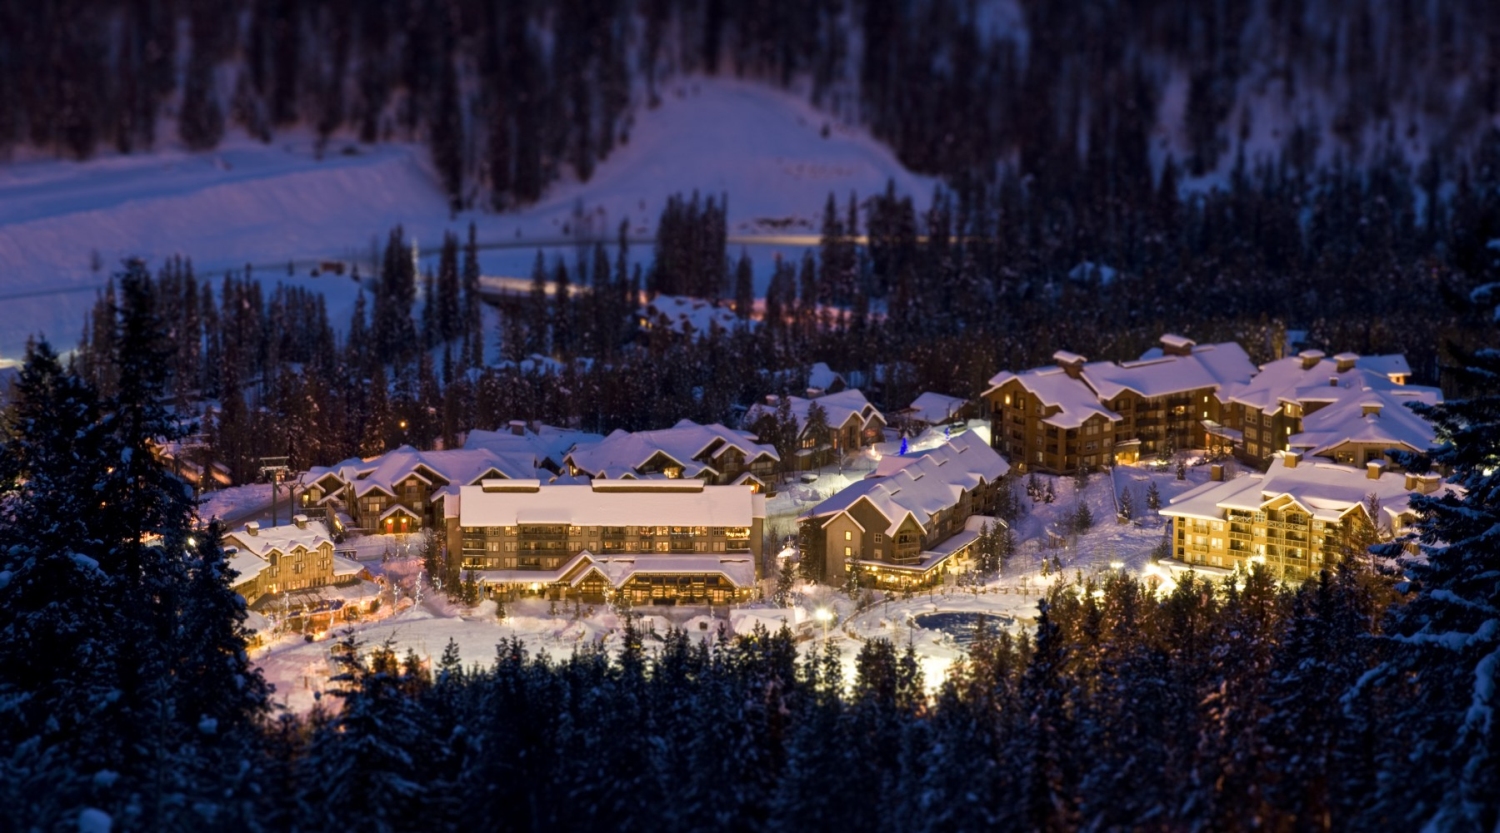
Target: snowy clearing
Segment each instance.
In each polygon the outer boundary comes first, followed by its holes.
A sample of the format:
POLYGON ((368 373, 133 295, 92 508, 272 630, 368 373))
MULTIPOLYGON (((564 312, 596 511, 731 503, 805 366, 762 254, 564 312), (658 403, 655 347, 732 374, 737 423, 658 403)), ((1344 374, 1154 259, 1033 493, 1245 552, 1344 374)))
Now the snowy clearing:
POLYGON ((732 256, 749 236, 761 283, 767 282, 774 252, 797 252, 806 243, 786 235, 815 234, 825 199, 833 191, 843 205, 851 191, 869 197, 891 181, 924 203, 936 181, 905 172, 891 152, 862 131, 844 128, 794 94, 726 79, 688 78, 665 87, 660 108, 637 110, 629 143, 604 160, 588 183, 560 180, 541 202, 517 213, 466 212, 452 218, 422 145, 394 143, 367 147, 335 136, 320 160, 311 133, 282 135, 268 145, 234 134, 214 151, 194 154, 170 147, 137 156, 106 156, 86 162, 26 161, 0 167, 0 362, 17 358, 29 334, 44 332, 62 349, 74 344, 96 291, 123 256, 140 255, 153 265, 176 253, 192 259, 200 277, 254 264, 265 283, 288 280, 287 261, 299 262, 293 281, 326 292, 335 326, 346 323, 356 290, 348 277, 309 278, 310 266, 320 260, 369 261, 371 245, 401 223, 426 254, 434 253, 444 230, 462 231, 474 220, 482 243, 510 247, 484 249, 481 262, 486 275, 527 276, 538 246, 572 259, 570 235, 583 231, 613 242, 622 219, 630 222, 636 258, 649 256, 649 238, 668 195, 698 191, 705 197, 728 194, 732 256))

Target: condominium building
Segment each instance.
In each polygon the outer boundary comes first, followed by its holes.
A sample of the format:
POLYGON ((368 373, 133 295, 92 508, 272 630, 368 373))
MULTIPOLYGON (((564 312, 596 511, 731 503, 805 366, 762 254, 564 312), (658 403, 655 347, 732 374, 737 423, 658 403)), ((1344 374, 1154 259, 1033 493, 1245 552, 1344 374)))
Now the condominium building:
POLYGON ((991 414, 993 444, 1022 470, 1061 473, 1086 470, 1182 449, 1206 446, 1222 418, 1218 392, 1226 386, 1250 381, 1256 369, 1240 346, 1233 343, 1198 345, 1190 339, 1168 334, 1161 338, 1161 344, 1133 362, 1088 362, 1085 357, 1063 350, 1054 354, 1055 366, 996 374, 984 394, 991 414))
POLYGON ((1170 519, 1173 556, 1177 562, 1211 570, 1262 563, 1287 580, 1307 579, 1359 542, 1368 542, 1377 531, 1399 535, 1414 519, 1409 503, 1413 493, 1430 494, 1446 488, 1438 475, 1417 475, 1390 470, 1378 460, 1357 468, 1288 451, 1277 455, 1266 474, 1253 474, 1222 482, 1212 481, 1174 498, 1160 513, 1170 519))
POLYGON ((748 485, 714 486, 695 479, 596 480, 586 485, 545 485, 537 481, 493 479, 461 488, 457 505, 449 504, 449 554, 487 586, 596 603, 624 591, 637 603, 725 603, 750 599, 757 593, 766 497, 748 485))
POLYGON ((1262 365, 1254 378, 1245 383, 1228 386, 1220 393, 1224 401, 1222 425, 1234 442, 1236 456, 1264 468, 1276 453, 1294 449, 1353 465, 1386 458, 1385 449, 1425 450, 1433 438, 1431 427, 1405 407, 1410 403, 1434 404, 1443 401, 1439 389, 1408 384, 1410 368, 1402 355, 1362 356, 1345 352, 1329 358, 1320 350, 1307 351, 1262 365))

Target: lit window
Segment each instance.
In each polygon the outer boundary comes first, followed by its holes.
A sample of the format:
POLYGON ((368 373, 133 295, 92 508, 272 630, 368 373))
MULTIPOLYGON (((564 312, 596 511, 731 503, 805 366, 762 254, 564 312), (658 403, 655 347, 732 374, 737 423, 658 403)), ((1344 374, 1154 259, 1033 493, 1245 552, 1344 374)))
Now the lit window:
POLYGON ((844 554, 846 558, 852 556, 852 548, 847 546, 844 549, 844 554))
POLYGON ((844 540, 848 541, 852 541, 852 531, 844 531, 844 540))

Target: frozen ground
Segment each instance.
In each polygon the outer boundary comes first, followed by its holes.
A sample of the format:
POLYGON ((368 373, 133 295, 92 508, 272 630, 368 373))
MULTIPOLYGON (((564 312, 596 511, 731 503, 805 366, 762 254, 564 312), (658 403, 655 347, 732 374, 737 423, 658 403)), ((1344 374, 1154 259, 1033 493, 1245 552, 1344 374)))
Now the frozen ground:
MULTIPOLYGON (((875 637, 915 646, 930 685, 936 686, 963 648, 950 634, 917 626, 913 617, 933 612, 981 612, 1010 618, 1013 628, 1023 629, 1032 624, 1037 600, 1060 574, 1050 566, 1055 558, 1068 578, 1119 569, 1139 575, 1165 577, 1150 564, 1150 554, 1165 532, 1160 518, 1145 510, 1145 493, 1151 480, 1156 482, 1163 502, 1208 479, 1207 467, 1189 467, 1186 480, 1178 481, 1171 470, 1119 466, 1113 474, 1095 474, 1080 495, 1072 478, 1038 478, 1053 485, 1056 502, 1035 504, 1016 525, 1020 547, 1000 577, 984 587, 942 587, 903 598, 899 593, 856 614, 853 603, 835 588, 800 584, 796 602, 807 614, 799 633, 804 650, 817 650, 825 635, 815 611, 823 608, 833 614, 826 636, 841 649, 849 680, 861 642, 875 637), (1075 510, 1080 499, 1087 502, 1096 521, 1092 529, 1080 536, 1062 536, 1057 549, 1046 532, 1075 510), (1118 523, 1114 495, 1129 487, 1144 517, 1137 523, 1118 523)), ((612 610, 559 604, 554 615, 548 602, 531 600, 508 604, 508 618, 498 621, 488 601, 470 613, 452 605, 428 590, 420 607, 409 604, 416 563, 411 559, 397 559, 382 565, 377 557, 369 567, 404 588, 401 612, 391 615, 388 595, 377 620, 358 624, 359 638, 369 646, 390 639, 399 654, 414 649, 421 657, 437 659, 450 638, 455 640, 466 663, 490 664, 499 640, 519 636, 531 651, 563 657, 583 642, 618 646, 620 621, 612 610)), ((333 672, 327 657, 332 638, 310 643, 290 634, 255 652, 257 662, 277 689, 276 699, 294 710, 308 709, 333 672)), ((684 606, 673 608, 638 608, 649 628, 686 627, 692 635, 711 639, 728 609, 684 606)), ((773 502, 795 503, 780 496, 773 502)))
POLYGON ((28 335, 42 330, 62 348, 74 344, 96 290, 123 256, 140 254, 155 264, 176 253, 192 258, 200 276, 253 264, 265 280, 290 280, 328 292, 334 323, 345 323, 356 291, 348 277, 309 278, 309 266, 320 259, 369 260, 371 244, 400 222, 430 257, 444 231, 478 223, 486 275, 526 276, 538 247, 573 258, 571 235, 581 231, 613 241, 622 219, 639 239, 632 254, 646 257, 657 217, 669 194, 729 195, 730 235, 745 239, 764 284, 776 251, 797 252, 806 243, 791 235, 815 234, 826 196, 835 191, 842 206, 851 191, 867 196, 884 189, 888 180, 925 202, 935 181, 905 172, 890 151, 864 133, 834 124, 795 95, 726 79, 684 79, 665 88, 660 108, 637 111, 629 142, 601 164, 589 182, 556 182, 541 202, 518 213, 468 212, 452 217, 421 145, 362 146, 335 138, 319 159, 311 135, 284 134, 268 146, 238 135, 211 152, 196 154, 170 148, 136 156, 106 156, 83 163, 43 160, 0 166, 0 362, 17 357, 28 335), (287 261, 297 261, 296 277, 287 277, 287 261))

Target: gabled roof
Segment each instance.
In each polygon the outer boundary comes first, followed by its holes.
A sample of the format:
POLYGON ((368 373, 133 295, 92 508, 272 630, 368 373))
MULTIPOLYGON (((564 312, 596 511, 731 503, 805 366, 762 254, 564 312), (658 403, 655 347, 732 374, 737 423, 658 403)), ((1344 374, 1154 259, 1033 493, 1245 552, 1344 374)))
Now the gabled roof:
POLYGON ((1435 444, 1436 438, 1433 426, 1406 406, 1414 401, 1431 404, 1440 399, 1440 394, 1422 395, 1428 389, 1400 386, 1394 390, 1362 389, 1342 389, 1338 400, 1304 417, 1302 421, 1303 432, 1289 437, 1288 446, 1307 449, 1314 455, 1326 455, 1345 443, 1380 444, 1392 448, 1401 447, 1411 451, 1425 451, 1435 444))
POLYGON ((828 517, 848 510, 861 500, 868 501, 890 524, 883 532, 894 532, 909 514, 924 526, 934 514, 957 504, 964 491, 972 491, 982 484, 995 482, 1009 471, 1009 464, 974 432, 965 432, 948 443, 931 450, 888 475, 863 479, 836 493, 801 516, 802 519, 828 517))
POLYGON ((1241 346, 1232 342, 1198 345, 1180 337, 1168 335, 1162 338, 1163 343, 1182 349, 1192 348, 1189 355, 1167 355, 1159 347, 1148 350, 1140 360, 1132 362, 1096 362, 1083 366, 1083 378, 1102 400, 1111 400, 1127 389, 1146 397, 1155 397, 1201 389, 1215 389, 1226 385, 1247 383, 1257 370, 1241 346))
POLYGON ((738 448, 749 460, 768 455, 772 460, 780 460, 773 447, 755 442, 751 434, 730 429, 720 424, 700 425, 690 420, 682 420, 670 429, 632 433, 618 430, 597 442, 577 445, 565 458, 572 466, 595 477, 621 477, 623 473, 638 470, 658 454, 664 455, 682 467, 684 476, 693 477, 706 470, 713 470, 701 457, 710 453, 715 457, 726 447, 738 448))
POLYGON ((847 386, 847 382, 843 376, 832 369, 825 362, 816 362, 810 368, 807 380, 807 387, 823 390, 829 390, 841 384, 847 386))
POLYGON ((1072 378, 1062 367, 1044 366, 1017 373, 1005 371, 990 379, 987 394, 1012 381, 1016 381, 1045 405, 1059 408, 1059 411, 1043 419, 1046 423, 1062 429, 1078 428, 1092 417, 1101 416, 1112 422, 1118 422, 1121 417, 1101 404, 1095 391, 1080 379, 1072 378))
POLYGON ((968 400, 931 392, 923 392, 912 402, 907 411, 911 418, 929 424, 938 424, 951 419, 968 405, 968 400))
MULTIPOLYGON (((1284 498, 1289 499, 1318 520, 1335 521, 1364 504, 1368 495, 1375 494, 1389 519, 1408 512, 1412 492, 1406 486, 1406 474, 1386 470, 1376 478, 1369 478, 1367 470, 1314 459, 1304 459, 1292 467, 1286 467, 1287 455, 1279 455, 1266 473, 1245 476, 1225 482, 1210 482, 1173 498, 1161 514, 1206 518, 1223 518, 1227 509, 1257 511, 1284 498)), ((1451 486, 1443 485, 1441 489, 1452 490, 1451 486)))
POLYGON ((1269 413, 1279 412, 1284 403, 1308 404, 1336 401, 1342 398, 1344 391, 1365 389, 1391 391, 1407 396, 1436 396, 1439 402, 1441 394, 1435 389, 1400 384, 1390 377, 1400 374, 1401 367, 1409 370, 1403 355, 1361 357, 1354 361, 1354 367, 1341 371, 1336 360, 1325 358, 1321 351, 1309 350, 1261 366, 1254 378, 1246 382, 1225 387, 1219 394, 1220 401, 1233 402, 1269 413))
MULTIPOLYGON (((827 394, 811 399, 793 396, 788 397, 791 411, 798 424, 799 432, 806 430, 808 413, 814 401, 825 410, 829 427, 835 429, 842 427, 853 418, 857 418, 861 429, 868 428, 877 421, 882 426, 887 423, 884 417, 866 398, 860 390, 852 388, 837 393, 827 394)), ((777 405, 768 403, 757 403, 747 411, 743 423, 747 427, 752 425, 764 415, 776 415, 777 405)))
MULTIPOLYGON (((278 527, 260 527, 255 534, 249 533, 249 528, 241 528, 223 536, 223 545, 239 549, 237 556, 249 554, 264 560, 273 552, 290 552, 299 547, 311 551, 325 544, 333 546, 333 538, 323 521, 308 521, 305 528, 295 524, 283 524, 278 527)), ((230 558, 228 566, 234 567, 234 558, 230 558)), ((246 570, 240 570, 244 579, 246 570)))
POLYGON ((544 425, 527 426, 524 422, 514 421, 509 431, 503 430, 492 431, 478 429, 468 432, 463 449, 484 449, 505 455, 512 454, 531 454, 542 464, 559 466, 568 452, 576 446, 601 441, 604 437, 599 434, 544 425))
POLYGON ((441 486, 454 483, 466 485, 495 476, 513 479, 533 478, 537 476, 537 457, 527 452, 504 453, 485 449, 465 449, 441 451, 419 451, 409 446, 401 447, 369 460, 355 458, 331 466, 311 468, 302 478, 304 483, 314 483, 332 475, 353 487, 357 498, 378 491, 394 496, 396 486, 413 476, 431 485, 441 486))

